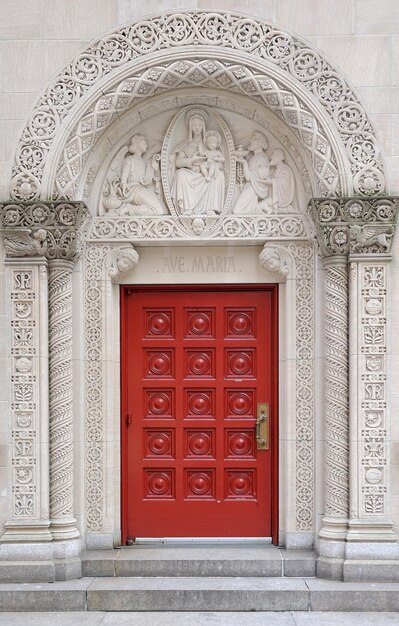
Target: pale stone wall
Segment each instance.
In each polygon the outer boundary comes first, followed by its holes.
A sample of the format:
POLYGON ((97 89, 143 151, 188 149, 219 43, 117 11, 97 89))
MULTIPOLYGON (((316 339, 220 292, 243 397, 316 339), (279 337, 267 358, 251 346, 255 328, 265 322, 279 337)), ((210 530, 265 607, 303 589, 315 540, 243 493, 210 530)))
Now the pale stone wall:
MULTIPOLYGON (((128 21, 162 10, 199 9, 230 9, 254 15, 295 33, 321 49, 350 80, 368 108, 376 125, 385 154, 389 179, 388 194, 399 194, 399 43, 399 5, 396 0, 266 0, 226 0, 220 3, 213 0, 148 0, 144 3, 137 0, 1 0, 0 5, 0 57, 2 61, 0 79, 0 201, 9 198, 8 185, 13 157, 20 134, 37 97, 49 80, 91 40, 128 21)), ((399 288, 399 252, 397 244, 393 262, 391 335, 392 357, 391 383, 392 411, 392 513, 399 526, 399 332, 399 288)), ((9 400, 7 364, 5 358, 8 338, 4 323, 5 307, 4 298, 0 298, 0 522, 7 518, 9 480, 7 475, 10 425, 6 423, 2 409, 9 400)), ((324 505, 322 494, 322 471, 317 474, 318 494, 318 518, 322 516, 324 505)), ((0 272, 0 294, 4 293, 4 274, 0 272)), ((323 428, 319 423, 317 437, 323 439, 323 428)), ((82 347, 75 346, 77 353, 82 347)))

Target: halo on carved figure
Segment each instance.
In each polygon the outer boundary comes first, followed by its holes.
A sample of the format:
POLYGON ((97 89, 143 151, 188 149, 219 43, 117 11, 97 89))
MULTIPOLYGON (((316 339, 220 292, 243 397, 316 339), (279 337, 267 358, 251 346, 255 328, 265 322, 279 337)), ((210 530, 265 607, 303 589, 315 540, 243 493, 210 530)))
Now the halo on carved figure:
POLYGON ((229 210, 234 192, 235 178, 234 162, 232 158, 234 143, 231 133, 223 117, 217 112, 207 107, 190 107, 182 109, 174 116, 167 130, 163 143, 161 155, 161 170, 163 191, 167 205, 172 216, 179 220, 185 230, 192 234, 202 236, 211 233, 229 210))

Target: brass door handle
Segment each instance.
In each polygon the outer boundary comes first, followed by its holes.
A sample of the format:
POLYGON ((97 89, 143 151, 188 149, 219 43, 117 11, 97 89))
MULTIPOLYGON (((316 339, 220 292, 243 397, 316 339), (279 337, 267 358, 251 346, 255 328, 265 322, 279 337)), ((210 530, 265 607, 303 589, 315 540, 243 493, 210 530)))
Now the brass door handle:
POLYGON ((257 450, 269 450, 269 403, 257 403, 256 436, 257 444, 257 450))

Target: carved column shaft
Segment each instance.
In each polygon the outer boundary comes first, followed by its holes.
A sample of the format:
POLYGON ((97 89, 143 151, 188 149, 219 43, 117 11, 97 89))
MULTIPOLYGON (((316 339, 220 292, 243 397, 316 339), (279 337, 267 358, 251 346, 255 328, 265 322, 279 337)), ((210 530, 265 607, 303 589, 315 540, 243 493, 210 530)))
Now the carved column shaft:
POLYGON ((351 307, 351 345, 350 354, 351 362, 354 366, 351 370, 351 483, 352 487, 348 541, 395 541, 396 537, 392 530, 392 522, 389 518, 389 440, 387 370, 387 355, 389 343, 387 319, 389 292, 389 255, 378 258, 357 255, 351 257, 351 278, 350 285, 351 307))
POLYGON ((324 260, 326 275, 325 320, 325 346, 326 354, 325 393, 326 400, 325 417, 326 460, 325 497, 325 521, 334 526, 342 526, 341 532, 346 533, 346 523, 348 515, 348 499, 349 483, 348 460, 349 425, 348 414, 349 410, 348 353, 348 274, 346 257, 329 257, 324 260))
POLYGON ((56 259, 50 262, 49 273, 49 356, 50 374, 49 393, 50 415, 50 512, 52 533, 55 539, 76 537, 79 533, 75 527, 76 521, 73 516, 73 399, 72 376, 72 278, 73 262, 56 259))
POLYGON ((9 310, 11 366, 11 414, 12 504, 11 516, 6 525, 6 533, 0 538, 3 543, 22 542, 46 542, 52 539, 49 520, 48 455, 48 387, 47 337, 48 331, 47 296, 47 261, 43 258, 37 258, 28 262, 23 257, 6 260, 9 310))

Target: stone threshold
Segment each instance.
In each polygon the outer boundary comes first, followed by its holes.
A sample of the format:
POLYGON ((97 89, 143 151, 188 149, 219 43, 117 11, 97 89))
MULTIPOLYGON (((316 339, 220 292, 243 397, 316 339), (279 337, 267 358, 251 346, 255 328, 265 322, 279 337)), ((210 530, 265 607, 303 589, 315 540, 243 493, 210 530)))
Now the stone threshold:
POLYGON ((139 544, 132 547, 112 550, 87 550, 82 557, 83 576, 94 577, 111 576, 215 576, 290 577, 311 577, 316 575, 316 556, 313 551, 285 550, 269 544, 250 545, 242 544, 227 545, 213 544, 184 545, 171 543, 158 546, 139 544))
POLYGON ((48 583, 0 584, 0 611, 7 611, 100 611, 130 611, 134 612, 155 611, 241 611, 399 611, 399 583, 347 583, 309 578, 233 577, 100 577, 63 582, 48 583))

